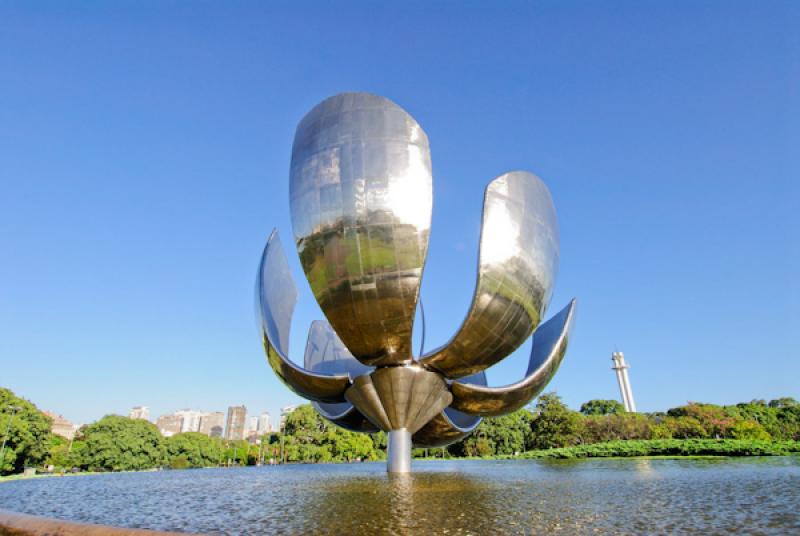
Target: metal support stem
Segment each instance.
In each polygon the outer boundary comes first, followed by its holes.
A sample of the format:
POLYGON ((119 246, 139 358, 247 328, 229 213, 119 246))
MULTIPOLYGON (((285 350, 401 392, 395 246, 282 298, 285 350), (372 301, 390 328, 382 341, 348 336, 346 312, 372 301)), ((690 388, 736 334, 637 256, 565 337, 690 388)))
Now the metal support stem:
POLYGON ((387 459, 387 471, 390 473, 407 473, 411 471, 411 450, 412 444, 410 432, 404 428, 388 432, 387 459))

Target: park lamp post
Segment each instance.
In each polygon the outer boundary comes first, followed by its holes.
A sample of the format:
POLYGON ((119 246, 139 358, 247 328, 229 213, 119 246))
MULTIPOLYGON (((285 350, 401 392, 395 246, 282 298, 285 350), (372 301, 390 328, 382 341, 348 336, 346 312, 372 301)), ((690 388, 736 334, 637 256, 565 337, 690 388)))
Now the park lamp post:
POLYGON ((7 426, 2 444, 0 448, 0 470, 4 462, 4 453, 6 444, 10 431, 11 421, 16 412, 22 408, 9 404, 8 407, 11 411, 7 422, 7 426))

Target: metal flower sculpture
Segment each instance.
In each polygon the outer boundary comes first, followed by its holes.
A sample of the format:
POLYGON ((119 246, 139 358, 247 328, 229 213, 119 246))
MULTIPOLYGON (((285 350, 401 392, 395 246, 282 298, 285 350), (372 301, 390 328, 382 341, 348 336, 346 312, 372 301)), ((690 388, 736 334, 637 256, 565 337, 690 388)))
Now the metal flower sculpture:
POLYGON ((302 266, 313 293, 328 321, 315 321, 309 331, 303 368, 288 359, 289 331, 297 294, 277 231, 273 231, 263 252, 257 283, 257 301, 263 342, 270 367, 291 390, 310 401, 322 416, 345 429, 361 432, 388 431, 388 471, 409 472, 412 445, 423 447, 443 446, 466 436, 477 427, 482 417, 506 414, 524 406, 550 382, 565 354, 576 300, 540 326, 552 292, 559 256, 558 225, 549 190, 539 178, 525 171, 508 172, 494 179, 487 187, 484 199, 477 285, 470 309, 457 334, 445 345, 419 357, 412 354, 412 330, 428 246, 432 208, 432 179, 428 138, 418 123, 398 105, 378 95, 347 93, 328 98, 310 111, 298 125, 292 150, 290 196, 293 231, 302 266), (508 356, 533 334, 533 344, 526 376, 517 383, 500 387, 488 387, 484 370, 508 356))

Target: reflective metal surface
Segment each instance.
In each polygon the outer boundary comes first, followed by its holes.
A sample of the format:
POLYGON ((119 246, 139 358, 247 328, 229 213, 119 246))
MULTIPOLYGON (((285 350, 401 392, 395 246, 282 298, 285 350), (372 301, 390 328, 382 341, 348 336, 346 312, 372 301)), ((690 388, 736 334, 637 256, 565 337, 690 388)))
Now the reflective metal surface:
POLYGON ((290 190, 292 223, 301 263, 320 307, 341 339, 357 359, 369 365, 387 365, 412 362, 411 338, 414 316, 428 244, 432 205, 432 185, 430 155, 426 133, 410 115, 388 99, 364 93, 346 93, 329 98, 315 107, 298 125, 292 151, 290 190))
POLYGON ((457 378, 481 371, 498 362, 516 349, 528 338, 539 323, 550 300, 559 260, 559 243, 557 219, 549 191, 539 178, 528 172, 516 171, 499 176, 490 183, 485 194, 477 286, 469 312, 458 332, 450 342, 419 361, 426 366, 437 370, 451 378, 457 378))
POLYGON ((387 438, 387 468, 390 473, 407 473, 411 471, 411 454, 412 444, 411 435, 407 429, 402 429, 390 431, 387 438))
POLYGON ((472 303, 460 329, 448 343, 413 362, 411 343, 412 332, 428 245, 432 205, 431 163, 427 137, 417 122, 399 106, 383 97, 362 93, 347 93, 328 98, 310 111, 298 125, 292 150, 290 197, 293 231, 301 263, 313 293, 329 323, 317 321, 310 327, 303 369, 288 360, 288 331, 297 294, 277 236, 274 232, 263 254, 258 287, 262 335, 270 366, 293 391, 311 400, 319 414, 340 426, 355 431, 386 431, 397 446, 389 458, 389 471, 404 472, 410 467, 410 444, 430 447, 447 445, 472 433, 484 415, 500 415, 520 408, 540 392, 555 373, 565 354, 574 311, 574 301, 554 318, 539 327, 551 296, 559 260, 558 224, 550 193, 539 177, 522 170, 497 176, 485 191, 477 281, 472 303), (517 349, 534 332, 534 341, 528 371, 524 380, 505 387, 489 388, 483 371, 517 349))
MULTIPOLYGON (((480 423, 483 418, 458 411, 451 404, 413 435, 413 442, 416 447, 428 448, 445 446, 455 442, 469 435, 480 423)), ((460 382, 467 384, 474 384, 480 386, 487 386, 486 375, 484 371, 461 379, 460 382)))
POLYGON ((517 383, 501 387, 489 387, 457 382, 452 383, 453 402, 451 407, 471 415, 492 416, 507 414, 523 407, 542 391, 555 374, 566 352, 574 317, 575 300, 573 299, 568 306, 537 329, 534 334, 531 355, 526 377, 517 383))
POLYGON ((353 386, 346 391, 345 396, 353 405, 377 427, 385 431, 407 429, 412 435, 452 402, 452 397, 444 380, 440 375, 426 370, 419 366, 380 367, 370 374, 360 376, 354 380, 353 386))
MULTIPOLYGON (((373 369, 358 362, 346 348, 328 323, 324 321, 313 321, 309 330, 304 358, 305 369, 318 374, 333 375, 348 373, 352 379, 373 369)), ((311 402, 318 413, 335 424, 348 430, 360 432, 375 432, 379 430, 373 425, 357 410, 347 401, 336 404, 331 404, 311 402)))
POLYGON ((262 340, 269 364, 278 377, 294 392, 307 399, 320 402, 335 403, 344 402, 344 393, 350 384, 349 374, 323 375, 306 370, 291 362, 288 357, 288 345, 291 320, 297 298, 297 290, 292 279, 289 267, 276 229, 271 235, 263 252, 256 284, 256 296, 260 318, 262 340))
POLYGON ((454 410, 448 408, 438 414, 422 428, 413 435, 412 439, 414 447, 419 448, 431 448, 447 446, 464 438, 471 434, 480 423, 483 418, 467 415, 460 412, 457 413, 471 419, 466 426, 459 426, 451 417, 454 410))

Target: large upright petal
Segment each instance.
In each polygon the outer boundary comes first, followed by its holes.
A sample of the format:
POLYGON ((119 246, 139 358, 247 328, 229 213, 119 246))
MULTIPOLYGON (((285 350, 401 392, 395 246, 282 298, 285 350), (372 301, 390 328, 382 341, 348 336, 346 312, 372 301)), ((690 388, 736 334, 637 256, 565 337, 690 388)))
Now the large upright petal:
POLYGON ((342 341, 358 360, 369 365, 392 365, 412 362, 411 338, 416 305, 428 245, 432 205, 432 186, 430 156, 427 136, 417 122, 399 106, 385 98, 363 93, 346 93, 329 98, 312 109, 298 125, 292 152, 290 195, 293 229, 302 265, 320 307, 342 341))
POLYGON ((531 334, 540 322, 551 296, 559 259, 559 243, 557 218, 550 194, 544 183, 530 172, 515 171, 499 176, 488 185, 485 193, 477 285, 470 309, 458 332, 450 342, 421 359, 422 364, 441 372, 450 378, 458 378, 479 372, 500 361, 521 345, 531 334))
POLYGON ((318 374, 304 369, 291 362, 288 357, 288 348, 291 320, 297 299, 297 290, 292 279, 287 261, 276 230, 270 236, 262 256, 256 283, 256 301, 260 322, 260 329, 268 363, 279 378, 293 391, 301 396, 314 401, 330 403, 345 403, 344 392, 350 385, 350 377, 347 373, 335 375, 318 374))

